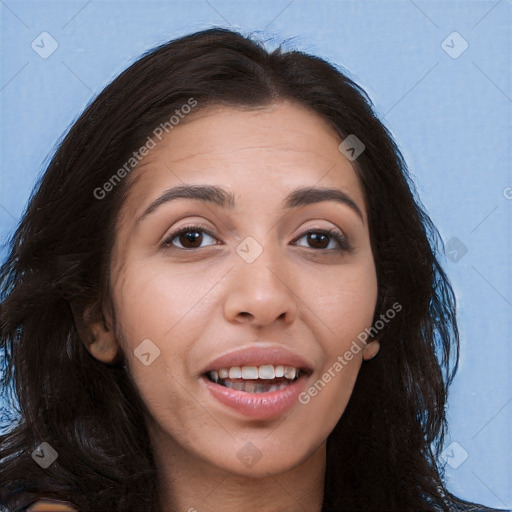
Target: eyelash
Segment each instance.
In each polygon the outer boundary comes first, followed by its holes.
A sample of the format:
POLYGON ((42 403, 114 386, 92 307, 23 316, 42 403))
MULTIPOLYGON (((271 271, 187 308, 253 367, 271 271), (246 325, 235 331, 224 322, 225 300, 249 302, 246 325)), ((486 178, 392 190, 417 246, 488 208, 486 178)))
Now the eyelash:
MULTIPOLYGON (((336 249, 317 249, 310 247, 310 249, 325 251, 338 251, 351 252, 352 249, 348 241, 344 235, 332 229, 310 229, 305 232, 295 239, 293 242, 297 241, 311 233, 324 235, 328 235, 338 243, 339 247, 336 249)), ((170 234, 162 243, 162 245, 168 248, 172 246, 172 241, 179 236, 188 232, 202 232, 215 239, 216 238, 211 231, 204 226, 200 225, 189 225, 191 226, 186 226, 170 234)), ((175 248, 186 251, 190 251, 199 249, 202 247, 194 248, 187 248, 175 247, 175 248)))

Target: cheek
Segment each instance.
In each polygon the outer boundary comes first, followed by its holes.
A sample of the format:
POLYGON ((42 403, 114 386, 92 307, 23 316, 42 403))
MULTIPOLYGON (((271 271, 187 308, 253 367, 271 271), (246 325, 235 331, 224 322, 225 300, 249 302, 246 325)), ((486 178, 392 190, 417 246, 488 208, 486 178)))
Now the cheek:
POLYGON ((184 344, 194 339, 194 335, 200 332, 206 320, 204 313, 208 306, 208 290, 213 287, 218 277, 207 272, 185 273, 175 269, 171 272, 170 268, 164 264, 148 262, 138 265, 133 263, 118 279, 113 288, 116 319, 122 331, 126 348, 132 350, 144 339, 148 338, 154 341, 162 351, 171 352, 184 350, 184 344), (187 333, 186 339, 179 333, 187 333))
POLYGON ((201 302, 201 289, 197 289, 181 276, 174 274, 172 278, 164 266, 147 263, 139 265, 133 264, 125 266, 125 270, 113 283, 113 299, 119 342, 126 358, 133 378, 141 394, 149 409, 166 407, 170 400, 176 403, 180 401, 179 393, 175 393, 176 380, 181 381, 186 373, 184 362, 186 353, 203 328, 202 315, 196 316, 205 307, 201 302), (165 404, 159 402, 165 397, 165 404))
POLYGON ((369 260, 366 264, 354 266, 346 266, 330 278, 324 281, 325 285, 323 291, 319 286, 310 300, 320 320, 317 324, 316 338, 322 340, 324 359, 321 370, 316 375, 303 400, 306 407, 310 407, 312 416, 318 415, 330 418, 325 421, 333 428, 346 406, 351 395, 362 361, 363 344, 361 335, 366 336, 365 329, 371 328, 377 297, 377 280, 373 260, 369 260))
POLYGON ((186 363, 186 356, 203 329, 207 320, 204 309, 208 304, 201 299, 205 292, 204 287, 195 287, 191 279, 174 272, 171 279, 170 272, 165 270, 165 266, 147 263, 143 265, 127 265, 125 271, 117 280, 114 288, 114 305, 121 346, 127 360, 129 370, 141 398, 151 418, 161 422, 172 416, 174 436, 179 437, 187 432, 189 426, 185 420, 194 414, 196 405, 183 390, 189 383, 190 371, 186 363))
POLYGON ((321 281, 316 280, 317 286, 310 286, 308 295, 312 308, 329 332, 330 345, 333 344, 332 349, 343 351, 346 342, 355 339, 366 328, 371 327, 377 299, 377 278, 372 258, 367 261, 354 265, 340 266, 337 271, 323 277, 321 281))

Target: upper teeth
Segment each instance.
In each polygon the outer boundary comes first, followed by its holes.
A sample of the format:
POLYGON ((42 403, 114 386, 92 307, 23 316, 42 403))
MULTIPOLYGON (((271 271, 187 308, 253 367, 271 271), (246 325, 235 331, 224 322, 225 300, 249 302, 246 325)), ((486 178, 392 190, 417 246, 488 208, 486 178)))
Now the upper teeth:
POLYGON ((257 366, 235 366, 228 368, 222 368, 208 372, 213 380, 230 378, 231 379, 236 379, 240 378, 253 380, 256 379, 265 379, 265 380, 284 377, 291 380, 295 379, 299 372, 297 368, 279 365, 277 366, 269 365, 257 366))

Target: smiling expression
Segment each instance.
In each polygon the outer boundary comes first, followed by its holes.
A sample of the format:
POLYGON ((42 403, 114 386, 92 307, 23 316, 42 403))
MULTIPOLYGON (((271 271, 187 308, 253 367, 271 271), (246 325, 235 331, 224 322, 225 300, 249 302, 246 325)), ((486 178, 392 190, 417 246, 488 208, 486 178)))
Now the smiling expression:
POLYGON ((317 380, 372 322, 377 296, 377 281, 362 187, 351 163, 337 149, 341 139, 321 117, 301 106, 285 102, 257 109, 213 108, 193 113, 150 152, 134 172, 135 181, 119 214, 111 271, 111 297, 120 345, 137 388, 146 407, 148 427, 154 445, 232 472, 255 476, 292 469, 323 449, 326 440, 346 408, 363 358, 360 352, 306 405, 289 396, 288 388, 305 389, 317 380), (255 378, 254 368, 271 365, 275 374, 277 366, 302 368, 301 378, 292 385, 282 377, 275 380, 285 389, 259 395, 276 394, 277 408, 249 414, 263 405, 255 395, 213 383, 211 370, 252 368, 246 375, 255 378), (144 339, 161 352, 149 366, 143 365, 134 352, 144 339), (262 457, 252 468, 243 464, 239 453, 251 441, 262 457), (239 396, 253 396, 245 409, 236 406, 239 396), (245 356, 228 356, 246 348, 245 356))

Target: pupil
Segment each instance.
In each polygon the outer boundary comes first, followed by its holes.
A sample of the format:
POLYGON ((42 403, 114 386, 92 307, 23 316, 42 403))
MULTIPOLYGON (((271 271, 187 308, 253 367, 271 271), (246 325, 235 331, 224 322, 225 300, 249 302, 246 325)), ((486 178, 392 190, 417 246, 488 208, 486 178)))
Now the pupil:
POLYGON ((181 243, 183 247, 195 247, 194 243, 198 241, 199 239, 199 245, 200 243, 202 238, 202 234, 198 232, 190 231, 189 232, 183 233, 180 236, 180 243, 181 243))
POLYGON ((308 236, 308 243, 312 244, 315 247, 323 248, 327 247, 328 243, 328 235, 322 234, 313 233, 309 233, 308 236))

